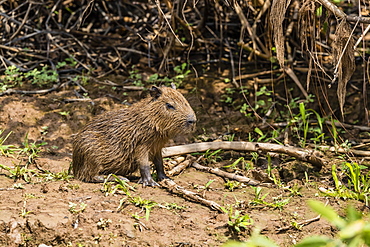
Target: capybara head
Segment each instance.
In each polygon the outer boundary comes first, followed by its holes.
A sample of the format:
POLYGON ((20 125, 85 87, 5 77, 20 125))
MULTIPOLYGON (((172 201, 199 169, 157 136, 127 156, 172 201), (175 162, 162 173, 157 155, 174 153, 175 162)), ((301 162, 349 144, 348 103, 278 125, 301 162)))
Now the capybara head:
POLYGON ((155 130, 159 132, 164 136, 166 136, 170 138, 179 134, 188 133, 192 132, 195 128, 196 116, 193 110, 183 95, 176 90, 172 88, 166 87, 159 87, 153 86, 150 90, 151 99, 148 104, 149 105, 145 106, 145 111, 150 111, 144 113, 151 117, 151 123, 155 125, 155 130))

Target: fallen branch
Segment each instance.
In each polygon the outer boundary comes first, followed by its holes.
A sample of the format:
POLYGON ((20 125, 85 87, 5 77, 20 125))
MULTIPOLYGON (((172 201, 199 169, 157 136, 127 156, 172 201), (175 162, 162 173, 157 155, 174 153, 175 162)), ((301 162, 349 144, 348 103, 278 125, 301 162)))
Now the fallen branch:
POLYGON ((15 94, 46 94, 56 90, 61 86, 58 84, 54 84, 52 88, 39 90, 25 91, 27 90, 18 90, 12 89, 4 90, 6 91, 0 93, 0 96, 15 94))
POLYGON ((286 154, 293 157, 297 158, 299 160, 311 163, 311 164, 320 169, 327 163, 322 157, 321 152, 294 147, 285 146, 276 144, 267 143, 245 142, 234 142, 222 141, 220 142, 213 142, 197 143, 179 146, 168 147, 163 149, 162 152, 163 157, 168 157, 172 156, 198 152, 203 152, 209 150, 219 150, 217 149, 230 150, 244 151, 255 152, 273 152, 286 154))
POLYGON ((221 206, 217 203, 216 202, 205 199, 196 193, 185 189, 178 185, 173 181, 168 179, 165 179, 160 182, 160 184, 172 193, 178 194, 186 198, 202 204, 209 207, 214 210, 224 213, 224 212, 221 208, 221 206))
MULTIPOLYGON (((321 216, 322 215, 319 215, 311 219, 305 220, 301 222, 297 222, 296 224, 298 227, 302 227, 316 221, 320 220, 321 216)), ((290 229, 294 229, 295 227, 296 226, 290 225, 288 226, 279 228, 279 229, 276 230, 279 231, 277 232, 286 231, 290 229)))
POLYGON ((170 176, 178 175, 179 174, 189 166, 190 166, 191 163, 194 162, 195 158, 193 157, 190 158, 184 161, 176 166, 171 170, 166 173, 170 176))
POLYGON ((329 10, 338 18, 346 19, 347 21, 352 22, 356 22, 370 24, 370 19, 369 17, 355 16, 349 16, 346 14, 339 8, 328 0, 315 0, 325 6, 325 8, 329 10))
POLYGON ((222 177, 225 177, 229 179, 234 180, 245 183, 252 186, 263 185, 267 185, 269 184, 259 182, 259 181, 243 176, 230 173, 223 171, 217 168, 214 168, 203 166, 193 161, 192 166, 195 168, 199 170, 206 171, 210 173, 212 173, 222 177))
POLYGON ((339 147, 338 148, 331 146, 317 146, 320 150, 325 151, 335 152, 339 153, 352 154, 360 156, 365 156, 370 157, 370 151, 360 150, 351 149, 347 149, 339 147))

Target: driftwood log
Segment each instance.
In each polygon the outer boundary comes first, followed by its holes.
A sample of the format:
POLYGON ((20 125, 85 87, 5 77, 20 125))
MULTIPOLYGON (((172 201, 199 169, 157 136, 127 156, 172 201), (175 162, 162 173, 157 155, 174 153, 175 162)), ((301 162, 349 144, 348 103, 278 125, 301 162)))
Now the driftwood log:
POLYGON ((185 145, 169 147, 163 148, 162 153, 163 157, 167 157, 198 152, 203 152, 209 150, 216 150, 220 149, 227 150, 246 151, 251 152, 263 152, 265 153, 270 152, 286 154, 290 156, 294 157, 299 160, 311 163, 314 167, 320 170, 327 162, 323 157, 322 153, 317 151, 294 147, 268 143, 246 142, 237 142, 221 141, 219 142, 213 142, 197 143, 185 145))

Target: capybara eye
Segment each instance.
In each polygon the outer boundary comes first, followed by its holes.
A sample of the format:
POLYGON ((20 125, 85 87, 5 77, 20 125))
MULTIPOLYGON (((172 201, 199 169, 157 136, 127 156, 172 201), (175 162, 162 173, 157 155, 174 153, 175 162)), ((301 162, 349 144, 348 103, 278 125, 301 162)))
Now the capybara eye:
POLYGON ((166 106, 168 109, 175 110, 175 107, 169 103, 166 103, 166 106))

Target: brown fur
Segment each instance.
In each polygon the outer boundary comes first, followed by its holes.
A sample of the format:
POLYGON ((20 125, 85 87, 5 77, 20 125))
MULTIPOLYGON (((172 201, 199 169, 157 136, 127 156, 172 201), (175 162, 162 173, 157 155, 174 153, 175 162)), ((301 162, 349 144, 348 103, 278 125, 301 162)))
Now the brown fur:
POLYGON ((153 161, 156 166, 158 175, 160 180, 166 178, 163 170, 161 150, 168 141, 170 139, 177 135, 191 132, 195 126, 196 117, 194 112, 185 98, 179 92, 174 89, 166 87, 156 87, 152 86, 151 95, 133 105, 129 108, 115 111, 107 112, 95 118, 82 129, 75 137, 73 143, 73 168, 74 176, 78 179, 89 182, 94 181, 99 174, 115 174, 125 176, 135 171, 140 167, 141 177, 141 181, 145 185, 157 185, 150 177, 149 161, 153 161))

